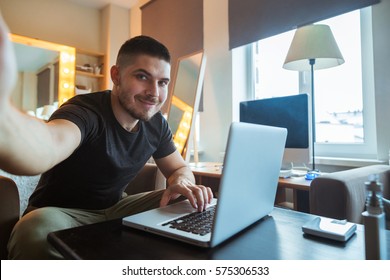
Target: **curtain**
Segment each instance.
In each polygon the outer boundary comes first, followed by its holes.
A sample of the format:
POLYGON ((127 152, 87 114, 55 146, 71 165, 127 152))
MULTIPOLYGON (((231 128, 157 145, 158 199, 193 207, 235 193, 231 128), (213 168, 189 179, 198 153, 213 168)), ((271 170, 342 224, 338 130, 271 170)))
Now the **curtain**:
POLYGON ((358 9, 366 7, 380 2, 380 0, 229 0, 228 6, 229 12, 229 48, 231 49, 288 31, 296 28, 358 9))

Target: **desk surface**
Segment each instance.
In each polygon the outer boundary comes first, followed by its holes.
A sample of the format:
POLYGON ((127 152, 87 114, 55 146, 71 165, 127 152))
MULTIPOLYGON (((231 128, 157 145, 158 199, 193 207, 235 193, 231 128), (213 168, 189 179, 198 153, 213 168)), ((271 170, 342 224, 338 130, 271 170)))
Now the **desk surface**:
MULTIPOLYGON (((193 259, 205 260, 210 259, 222 260, 237 259, 265 259, 269 260, 276 259, 324 259, 331 259, 335 260, 342 259, 352 260, 365 258, 364 247, 364 236, 363 227, 359 225, 356 233, 348 242, 343 243, 303 234, 301 228, 304 223, 312 219, 314 215, 279 208, 275 208, 271 214, 225 242, 214 248, 210 249, 200 248, 177 241, 132 229, 123 226, 120 219, 49 233, 48 241, 68 259, 109 259, 113 260, 126 259, 150 259, 154 260, 193 259)), ((388 245, 390 243, 390 231, 386 231, 388 245)), ((387 251, 390 258, 390 244, 387 251)))
POLYGON ((194 174, 198 175, 203 176, 213 177, 220 178, 222 174, 223 165, 222 163, 214 162, 206 162, 204 163, 197 163, 199 164, 194 163, 190 163, 189 165, 194 174))
MULTIPOLYGON (((209 177, 220 178, 222 174, 222 163, 214 162, 207 162, 203 163, 198 163, 200 164, 190 163, 191 169, 195 175, 209 177)), ((304 176, 299 177, 279 178, 278 182, 280 187, 290 188, 300 190, 309 191, 310 189, 311 180, 306 180, 304 176)))

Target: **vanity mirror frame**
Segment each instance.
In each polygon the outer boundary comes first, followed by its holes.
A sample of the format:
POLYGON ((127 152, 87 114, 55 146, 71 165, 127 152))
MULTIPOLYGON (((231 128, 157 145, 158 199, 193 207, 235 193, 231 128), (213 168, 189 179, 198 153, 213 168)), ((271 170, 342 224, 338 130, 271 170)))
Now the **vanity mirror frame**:
POLYGON ((34 47, 55 51, 59 52, 59 75, 58 79, 59 83, 58 90, 58 98, 59 106, 63 103, 69 99, 74 96, 75 72, 75 60, 76 48, 68 46, 54 43, 46 41, 23 36, 15 34, 10 34, 10 38, 12 42, 34 47))
POLYGON ((168 123, 172 129, 176 127, 178 128, 172 131, 173 135, 173 140, 177 149, 185 160, 189 162, 191 154, 189 151, 189 143, 193 138, 194 152, 197 158, 197 145, 195 137, 195 122, 199 106, 203 85, 206 62, 206 56, 203 49, 199 51, 195 52, 178 58, 176 70, 168 114, 168 123), (196 76, 195 88, 189 88, 188 90, 193 92, 193 104, 189 104, 178 98, 179 83, 178 78, 180 80, 184 62, 194 60, 200 61, 194 66, 197 67, 196 76), (179 116, 173 116, 173 105, 183 113, 179 116), (179 124, 172 124, 175 118, 177 123, 178 117, 180 118, 179 124))

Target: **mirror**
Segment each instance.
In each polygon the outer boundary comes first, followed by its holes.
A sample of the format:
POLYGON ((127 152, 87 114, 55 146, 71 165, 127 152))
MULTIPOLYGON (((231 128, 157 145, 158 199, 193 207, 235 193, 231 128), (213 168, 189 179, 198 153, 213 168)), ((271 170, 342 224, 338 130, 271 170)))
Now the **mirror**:
MULTIPOLYGON (((206 60, 203 50, 195 53, 179 58, 173 87, 173 91, 168 116, 168 122, 173 134, 173 140, 178 150, 186 161, 188 162, 190 158, 190 153, 188 152, 189 142, 195 130, 195 120, 199 105, 199 102, 202 90, 206 60)), ((194 146, 196 146, 196 141, 194 141, 194 146)))
POLYGON ((75 48, 13 34, 10 34, 14 46, 18 69, 18 82, 12 94, 13 104, 21 110, 37 116, 46 120, 56 108, 68 99, 74 95, 75 63, 75 48))

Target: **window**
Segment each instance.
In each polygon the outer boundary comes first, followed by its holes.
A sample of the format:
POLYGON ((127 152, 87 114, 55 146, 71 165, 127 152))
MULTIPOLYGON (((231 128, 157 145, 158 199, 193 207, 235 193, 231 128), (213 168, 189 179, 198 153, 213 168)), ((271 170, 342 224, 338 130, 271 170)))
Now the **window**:
POLYGON ((321 22, 330 26, 345 60, 345 63, 337 67, 320 70, 315 71, 315 85, 316 127, 316 141, 320 143, 364 143, 363 121, 362 82, 360 23, 360 11, 356 11, 321 22))
MULTIPOLYGON (((370 29, 365 26, 371 21, 367 20, 372 8, 365 8, 319 22, 330 26, 346 62, 341 66, 314 71, 315 84, 316 132, 316 156, 344 157, 353 158, 368 158, 375 153, 373 149, 374 140, 369 126, 374 126, 371 122, 370 114, 373 115, 369 102, 366 102, 373 90, 362 86, 372 84, 367 80, 372 79, 372 69, 368 60, 372 55, 372 48, 362 43, 366 42, 364 31, 370 29)), ((266 98, 303 93, 310 93, 310 72, 299 72, 283 69, 282 66, 295 32, 294 30, 256 42, 253 48, 253 54, 255 69, 255 99, 266 98)))
POLYGON ((259 41, 254 44, 255 74, 255 99, 276 97, 297 94, 299 93, 299 77, 298 72, 288 71, 282 68, 283 63, 295 31, 292 31, 285 33, 262 40, 259 41))

